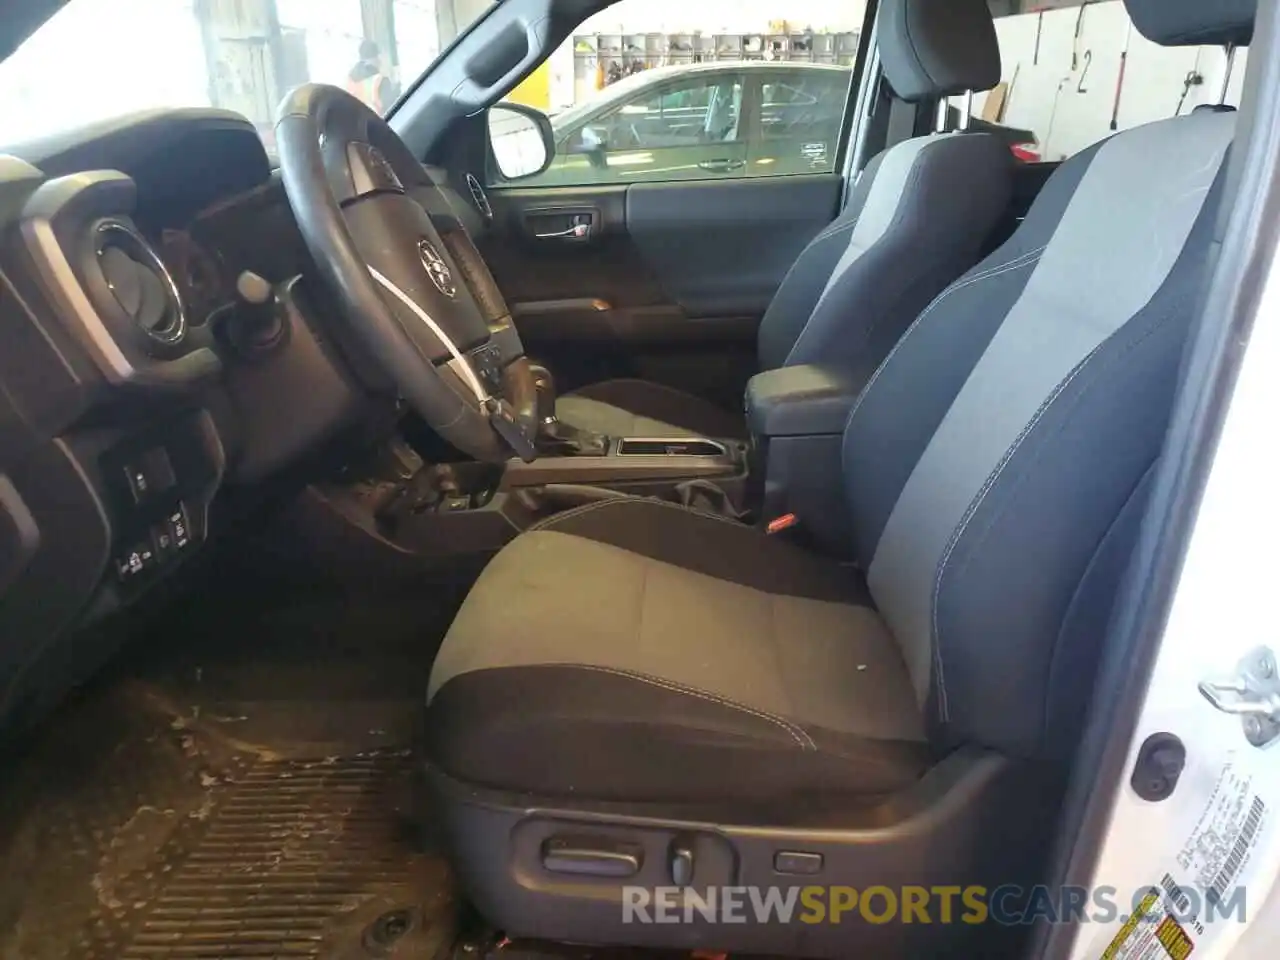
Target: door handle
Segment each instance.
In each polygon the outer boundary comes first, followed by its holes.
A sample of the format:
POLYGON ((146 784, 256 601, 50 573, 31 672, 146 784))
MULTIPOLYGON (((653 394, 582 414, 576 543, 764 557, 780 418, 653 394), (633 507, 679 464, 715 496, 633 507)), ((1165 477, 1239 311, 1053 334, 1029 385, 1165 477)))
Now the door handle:
POLYGON ((534 234, 535 239, 543 240, 562 239, 584 240, 589 236, 591 228, 588 223, 578 223, 564 230, 534 234))
POLYGON ((741 159, 716 159, 699 162, 697 165, 700 169, 710 172, 727 173, 743 169, 746 165, 746 161, 741 159))
POLYGON ((551 209, 528 212, 525 217, 526 228, 533 239, 540 241, 584 242, 589 240, 593 234, 598 215, 594 210, 551 209))

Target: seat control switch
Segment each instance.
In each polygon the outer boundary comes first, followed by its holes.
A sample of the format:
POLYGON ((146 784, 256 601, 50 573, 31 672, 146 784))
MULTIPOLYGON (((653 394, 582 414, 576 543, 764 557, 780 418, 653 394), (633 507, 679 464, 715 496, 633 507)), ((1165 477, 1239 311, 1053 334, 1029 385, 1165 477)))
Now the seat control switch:
POLYGON ((677 841, 672 845, 670 857, 670 873, 672 881, 677 887, 686 888, 693 882, 695 859, 692 845, 686 842, 677 841))
POLYGON ((633 876, 639 872, 642 860, 639 849, 621 845, 617 846, 588 839, 580 839, 553 837, 544 842, 542 853, 542 865, 548 872, 605 878, 624 878, 633 876))
POLYGON ((776 873, 791 875, 814 875, 820 873, 823 867, 823 855, 816 853, 792 851, 777 851, 774 858, 774 869, 776 873))

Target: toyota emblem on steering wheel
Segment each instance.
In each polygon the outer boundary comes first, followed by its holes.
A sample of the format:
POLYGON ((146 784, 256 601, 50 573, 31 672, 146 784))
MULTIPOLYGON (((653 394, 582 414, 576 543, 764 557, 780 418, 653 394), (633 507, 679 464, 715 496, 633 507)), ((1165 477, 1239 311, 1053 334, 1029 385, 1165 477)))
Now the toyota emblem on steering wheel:
POLYGON ((451 270, 439 253, 429 241, 422 239, 418 245, 421 261, 427 274, 441 293, 450 298, 455 298, 457 290, 451 270))

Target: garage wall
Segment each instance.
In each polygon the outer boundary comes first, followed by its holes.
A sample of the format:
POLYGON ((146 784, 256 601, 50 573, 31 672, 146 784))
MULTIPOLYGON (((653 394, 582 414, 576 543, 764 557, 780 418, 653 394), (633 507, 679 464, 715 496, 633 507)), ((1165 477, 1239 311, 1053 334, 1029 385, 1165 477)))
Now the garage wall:
MULTIPOLYGON (((1108 136, 1121 58, 1130 22, 1121 0, 1111 0, 1084 8, 1079 41, 1075 37, 1080 7, 1002 18, 996 22, 1002 51, 1002 81, 1013 84, 1003 120, 1007 125, 1036 131, 1044 160, 1062 159, 1108 136), (1041 32, 1038 62, 1036 56, 1036 28, 1041 32), (1072 67, 1073 48, 1079 53, 1075 71, 1072 67), (1086 73, 1085 53, 1090 52, 1093 56, 1086 73)), ((1169 49, 1154 45, 1133 30, 1119 116, 1120 129, 1174 116, 1187 74, 1194 69, 1204 77, 1203 85, 1191 88, 1182 111, 1187 113, 1198 104, 1216 102, 1226 67, 1226 54, 1221 47, 1169 49)), ((1238 51, 1228 102, 1238 105, 1247 61, 1247 51, 1238 51)), ((975 97, 975 113, 980 114, 986 95, 975 97)))
POLYGON ((705 33, 734 33, 767 32, 771 21, 786 19, 793 30, 811 29, 832 32, 860 30, 866 9, 865 0, 621 0, 617 4, 587 20, 575 33, 610 32, 633 33, 655 32, 676 33, 701 31, 705 33))

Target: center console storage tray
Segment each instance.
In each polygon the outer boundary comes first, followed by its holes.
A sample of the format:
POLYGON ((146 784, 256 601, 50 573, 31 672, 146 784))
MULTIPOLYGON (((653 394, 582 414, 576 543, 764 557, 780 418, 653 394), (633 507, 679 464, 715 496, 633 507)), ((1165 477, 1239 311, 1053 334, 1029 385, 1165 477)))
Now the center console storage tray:
POLYGON ((636 438, 625 438, 618 441, 617 456, 697 456, 724 457, 728 452, 724 445, 718 442, 702 438, 664 439, 636 438))

